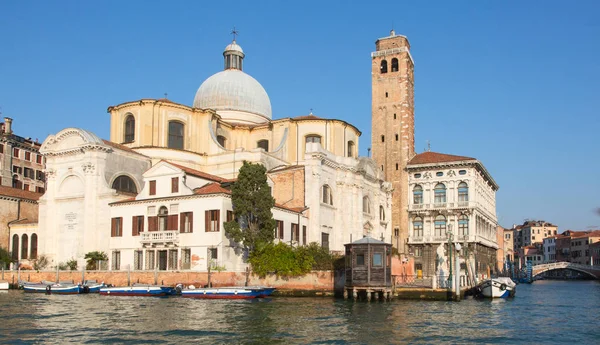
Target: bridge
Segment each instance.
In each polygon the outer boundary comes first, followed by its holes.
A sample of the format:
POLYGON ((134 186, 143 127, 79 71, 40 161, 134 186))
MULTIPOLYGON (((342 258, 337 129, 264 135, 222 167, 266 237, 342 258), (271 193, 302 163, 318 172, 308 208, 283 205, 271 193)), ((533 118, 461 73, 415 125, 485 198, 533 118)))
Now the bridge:
POLYGON ((584 273, 596 279, 600 280, 600 266, 594 266, 578 264, 567 262, 557 262, 553 263, 534 265, 532 268, 532 276, 534 277, 544 272, 552 270, 563 269, 568 269, 584 273))

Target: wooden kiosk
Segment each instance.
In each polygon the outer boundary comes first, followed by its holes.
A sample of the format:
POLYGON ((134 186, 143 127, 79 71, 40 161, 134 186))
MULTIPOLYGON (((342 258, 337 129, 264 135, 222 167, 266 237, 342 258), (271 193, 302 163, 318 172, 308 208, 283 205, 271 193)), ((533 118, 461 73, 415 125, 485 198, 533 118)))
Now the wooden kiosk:
POLYGON ((386 299, 390 299, 392 295, 392 284, 391 267, 392 245, 372 238, 368 236, 349 244, 345 244, 345 278, 344 297, 346 300, 351 292, 353 300, 357 300, 359 296, 366 294, 366 298, 369 302, 373 298, 376 300, 380 298, 386 299))

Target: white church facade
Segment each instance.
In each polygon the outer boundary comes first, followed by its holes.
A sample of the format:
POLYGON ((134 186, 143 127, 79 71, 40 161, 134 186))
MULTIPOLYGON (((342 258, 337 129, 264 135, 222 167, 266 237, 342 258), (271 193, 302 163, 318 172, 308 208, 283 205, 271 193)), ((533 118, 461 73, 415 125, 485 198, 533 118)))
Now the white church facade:
POLYGON ((80 267, 85 264, 84 255, 92 250, 108 253, 110 270, 206 270, 210 264, 224 266, 228 270, 242 270, 246 268, 243 256, 225 236, 223 225, 231 215, 230 187, 244 161, 265 165, 275 204, 272 212, 277 224, 275 238, 296 246, 316 242, 333 251, 343 251, 343 245, 367 235, 390 242, 392 235, 390 222, 392 189, 370 158, 358 157, 358 140, 361 132, 351 124, 341 120, 321 118, 313 115, 273 119, 269 97, 263 87, 253 78, 242 71, 243 51, 234 41, 224 51, 225 69, 208 78, 197 91, 192 106, 175 103, 167 99, 143 99, 109 107, 110 121, 110 140, 103 140, 85 129, 68 128, 48 137, 39 149, 46 159, 47 189, 41 198, 38 228, 39 253, 47 255, 55 265, 76 258, 80 267))

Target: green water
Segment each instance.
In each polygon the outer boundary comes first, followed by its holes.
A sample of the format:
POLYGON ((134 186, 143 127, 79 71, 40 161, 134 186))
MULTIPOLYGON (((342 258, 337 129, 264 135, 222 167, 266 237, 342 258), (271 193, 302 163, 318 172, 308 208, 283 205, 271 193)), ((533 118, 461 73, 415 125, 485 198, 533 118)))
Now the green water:
POLYGON ((51 344, 79 343, 192 344, 280 343, 285 344, 416 344, 459 343, 496 344, 500 343, 555 344, 561 343, 600 344, 600 283, 593 281, 539 281, 529 285, 518 285, 515 299, 489 301, 467 300, 458 302, 404 301, 380 302, 354 302, 328 298, 276 298, 255 301, 213 300, 195 300, 178 298, 116 297, 93 295, 64 296, 37 294, 25 294, 21 291, 11 291, 0 294, 0 343, 9 344, 46 343, 51 344))

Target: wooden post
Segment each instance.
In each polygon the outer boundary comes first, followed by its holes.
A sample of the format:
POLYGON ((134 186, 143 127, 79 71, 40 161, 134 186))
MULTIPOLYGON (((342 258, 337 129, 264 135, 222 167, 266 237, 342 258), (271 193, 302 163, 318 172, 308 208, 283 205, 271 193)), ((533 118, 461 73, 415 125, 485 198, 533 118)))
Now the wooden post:
POLYGON ((357 301, 358 297, 358 293, 356 289, 353 289, 353 300, 356 301, 357 301))
POLYGON ((83 265, 82 270, 82 279, 81 283, 84 284, 85 282, 85 269, 86 269, 85 265, 83 265))
POLYGON ((366 290, 367 301, 370 302, 371 300, 371 296, 372 298, 371 293, 371 291, 370 290, 366 290))
POLYGON ((0 279, 4 280, 4 272, 5 270, 3 265, 2 270, 2 278, 0 279))
POLYGON ((343 294, 344 300, 347 300, 348 298, 348 290, 346 289, 345 288, 343 294))
MULTIPOLYGON (((21 270, 19 266, 17 269, 17 283, 21 282, 20 281, 20 272, 21 270)), ((14 275, 13 277, 13 283, 14 281, 14 275)))
POLYGON ((154 285, 158 285, 158 266, 155 266, 154 279, 154 285))
POLYGON ((127 278, 127 286, 131 286, 130 276, 131 270, 131 265, 128 265, 127 278))
POLYGON ((246 277, 245 286, 248 286, 249 280, 249 267, 246 267, 246 277))
POLYGON ((59 266, 57 263, 56 270, 56 283, 59 283, 59 266))
POLYGON ((207 287, 211 288, 211 266, 209 262, 208 269, 208 280, 207 287))

